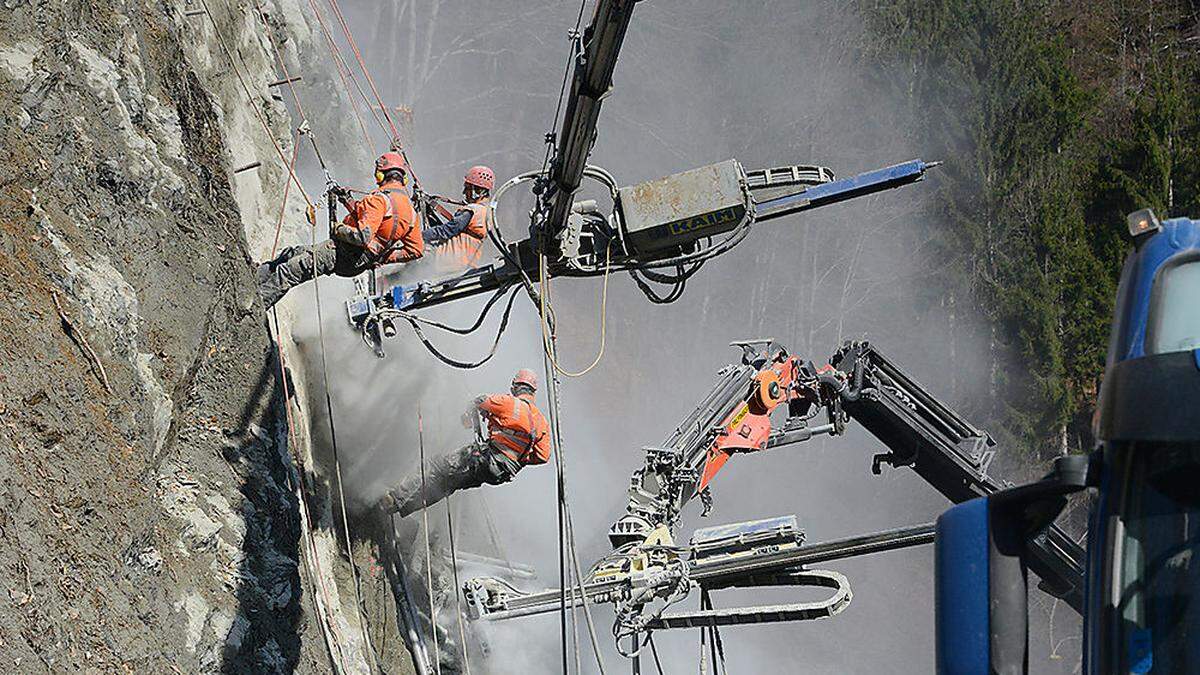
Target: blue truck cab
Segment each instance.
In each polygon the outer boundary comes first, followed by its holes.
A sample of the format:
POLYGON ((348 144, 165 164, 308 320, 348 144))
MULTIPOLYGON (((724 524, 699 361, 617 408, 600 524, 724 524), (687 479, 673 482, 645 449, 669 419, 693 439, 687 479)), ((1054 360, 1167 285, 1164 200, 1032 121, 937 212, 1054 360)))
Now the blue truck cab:
POLYGON ((1053 472, 1037 483, 1012 488, 952 507, 939 518, 935 550, 936 662, 940 673, 1021 673, 1028 669, 1026 544, 1058 515, 1069 493, 1090 488, 1097 493, 1088 520, 1083 642, 1085 673, 1200 673, 1200 220, 1178 218, 1159 221, 1149 209, 1130 214, 1127 222, 1134 245, 1122 271, 1095 425, 1098 447, 1090 457, 1060 457, 1053 472))
POLYGON ((1089 521, 1087 595, 1085 609, 1085 660, 1091 673, 1200 672, 1200 221, 1179 218, 1157 223, 1150 211, 1138 211, 1129 218, 1136 245, 1122 272, 1096 426, 1101 445, 1097 459, 1098 498, 1089 521))

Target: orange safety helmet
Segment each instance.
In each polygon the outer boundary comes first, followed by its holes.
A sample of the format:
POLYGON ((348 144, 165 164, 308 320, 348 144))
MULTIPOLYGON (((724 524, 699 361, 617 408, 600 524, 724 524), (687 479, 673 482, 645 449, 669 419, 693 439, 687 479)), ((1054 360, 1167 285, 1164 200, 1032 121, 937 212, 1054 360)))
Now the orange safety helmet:
POLYGON ((382 173, 391 170, 401 170, 408 174, 409 168, 403 155, 397 152, 386 152, 379 157, 375 162, 375 167, 376 171, 382 173))
POLYGON ((536 374, 531 370, 526 368, 522 368, 515 373, 510 386, 514 388, 519 384, 523 384, 529 386, 536 392, 538 385, 538 379, 536 374))
POLYGON ((490 191, 494 188, 494 173, 491 168, 481 165, 477 165, 470 168, 464 177, 464 183, 470 185, 490 191))

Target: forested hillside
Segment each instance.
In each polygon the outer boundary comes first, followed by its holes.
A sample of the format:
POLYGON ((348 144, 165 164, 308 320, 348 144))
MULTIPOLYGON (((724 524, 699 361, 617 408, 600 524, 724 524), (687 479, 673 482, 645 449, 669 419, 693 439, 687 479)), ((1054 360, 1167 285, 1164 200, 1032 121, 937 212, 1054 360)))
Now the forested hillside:
POLYGON ((925 220, 935 230, 936 256, 929 300, 950 308, 950 340, 972 332, 988 334, 989 426, 1011 447, 1060 452, 1087 450, 1090 445, 1089 420, 1103 363, 1112 300, 1125 247, 1122 237, 1124 214, 1149 205, 1161 215, 1200 215, 1200 4, 1193 1, 1112 2, 989 0, 904 0, 859 4, 868 26, 867 52, 880 66, 880 86, 891 88, 911 106, 916 144, 927 156, 946 160, 936 197, 925 204, 925 220))

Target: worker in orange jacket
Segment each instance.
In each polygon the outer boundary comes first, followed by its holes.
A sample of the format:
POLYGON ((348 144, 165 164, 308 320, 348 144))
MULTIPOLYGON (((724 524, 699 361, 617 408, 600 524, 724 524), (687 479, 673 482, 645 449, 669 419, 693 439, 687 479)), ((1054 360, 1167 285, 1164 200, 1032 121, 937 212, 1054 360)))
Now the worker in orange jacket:
POLYGON ((525 465, 547 463, 551 453, 548 423, 534 403, 538 377, 530 369, 521 369, 512 377, 510 393, 476 397, 463 422, 475 421, 477 432, 480 415, 487 421, 487 439, 477 433, 477 440, 452 453, 436 458, 425 473, 424 492, 420 472, 408 477, 379 501, 378 506, 387 512, 406 516, 443 499, 454 492, 487 484, 498 485, 511 481, 525 465))
POLYGON ((330 231, 330 240, 310 246, 289 247, 273 260, 259 264, 258 275, 261 296, 268 309, 280 300, 290 289, 315 277, 335 274, 345 277, 352 277, 383 264, 411 261, 423 257, 424 243, 416 212, 405 186, 408 172, 407 162, 399 152, 386 152, 375 161, 375 178, 378 188, 357 200, 351 198, 348 191, 339 190, 338 197, 348 211, 348 215, 330 231))
POLYGON ((463 195, 466 202, 465 207, 457 211, 449 221, 430 225, 423 230, 423 238, 427 244, 434 247, 436 266, 440 272, 461 271, 478 267, 482 260, 484 243, 487 237, 487 226, 490 208, 488 204, 494 187, 494 172, 489 167, 478 165, 470 168, 464 176, 463 195))

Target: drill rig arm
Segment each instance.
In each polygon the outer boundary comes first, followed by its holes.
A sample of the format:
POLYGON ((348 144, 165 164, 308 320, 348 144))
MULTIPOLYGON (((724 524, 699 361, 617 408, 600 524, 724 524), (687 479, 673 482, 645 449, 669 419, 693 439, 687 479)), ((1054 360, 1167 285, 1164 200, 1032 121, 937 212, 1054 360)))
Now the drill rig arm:
POLYGON ((567 105, 549 172, 539 190, 539 207, 545 217, 534 223, 544 241, 553 241, 555 235, 565 226, 574 195, 581 185, 587 165, 587 160, 596 138, 598 121, 603 101, 611 89, 617 59, 637 0, 599 0, 591 21, 581 36, 580 52, 576 58, 567 105))
MULTIPOLYGON (((610 186, 615 197, 613 213, 605 217, 593 204, 575 203, 565 226, 557 235, 555 251, 547 251, 546 272, 550 278, 600 276, 613 271, 653 269, 703 262, 728 250, 745 236, 755 222, 783 217, 920 181, 935 164, 915 160, 837 180, 830 169, 818 166, 798 165, 746 171, 734 160, 727 161, 627 187, 610 186)), ((381 352, 379 323, 397 312, 407 313, 472 296, 503 290, 523 281, 537 283, 541 276, 541 260, 534 237, 507 244, 492 227, 491 238, 504 255, 489 263, 464 273, 356 294, 346 301, 347 319, 381 352)), ((537 173, 521 176, 509 183, 536 179, 537 173)))
MULTIPOLYGON (((698 495, 710 507, 707 487, 731 456, 811 440, 814 436, 841 434, 850 420, 858 421, 891 450, 874 458, 873 469, 877 474, 883 465, 908 466, 951 501, 961 502, 1005 487, 986 473, 995 452, 992 438, 939 400, 867 342, 848 342, 822 367, 790 355, 770 339, 733 343, 744 351, 741 363, 723 367, 713 388, 661 445, 644 448, 645 464, 632 475, 626 512, 609 530, 614 552, 595 566, 581 588, 589 602, 613 602, 627 622, 650 629, 809 619, 836 614, 850 598, 837 573, 807 570, 806 565, 929 543, 933 540, 932 525, 915 526, 823 544, 806 545, 792 517, 697 530, 688 547, 673 546, 673 535, 683 508, 698 495), (684 581, 709 589, 763 585, 817 585, 837 589, 825 602, 669 614, 649 609, 653 598, 670 605, 684 581), (772 412, 785 407, 788 414, 783 424, 772 424, 772 412)), ((1049 591, 1078 609, 1082 587, 1082 550, 1053 524, 1029 545, 1030 565, 1049 591)), ((557 589, 525 594, 498 579, 469 580, 464 587, 473 615, 493 620, 556 611, 562 594, 557 589)))
MULTIPOLYGON (((649 629, 741 624, 820 618, 837 614, 851 601, 846 578, 834 573, 805 570, 811 565, 929 544, 933 541, 934 524, 928 523, 807 545, 792 516, 708 528, 696 532, 689 546, 677 552, 677 565, 589 579, 567 597, 567 606, 627 602, 637 589, 644 596, 667 593, 682 579, 710 590, 744 587, 779 586, 813 586, 837 589, 826 601, 686 614, 663 614, 645 624, 649 629), (720 536, 729 530, 739 533, 736 539, 720 536), (807 572, 808 578, 788 578, 807 572)), ((475 578, 463 583, 469 617, 493 621, 558 612, 563 592, 555 589, 526 593, 496 578, 475 578)))
MULTIPOLYGON (((880 473, 882 465, 907 466, 952 502, 959 503, 1002 490, 1008 485, 988 475, 988 468, 995 454, 995 441, 942 402, 867 342, 848 342, 834 356, 830 362, 852 385, 840 394, 836 403, 844 414, 858 422, 889 448, 889 452, 874 456, 872 473, 880 473)), ((1041 578, 1044 590, 1064 600, 1079 612, 1082 608, 1084 550, 1058 526, 1052 524, 1032 541, 1028 551, 1030 568, 1041 578)))
POLYGON ((569 95, 559 132, 545 137, 554 147, 548 169, 522 174, 499 188, 490 207, 493 214, 501 193, 516 183, 531 181, 538 201, 530 216, 529 238, 509 245, 492 223, 488 232, 503 258, 483 267, 457 276, 357 293, 346 302, 347 317, 379 357, 384 357, 383 338, 396 334, 391 319, 425 307, 503 289, 523 280, 531 296, 544 261, 546 276, 596 276, 622 270, 675 269, 676 276, 665 275, 669 282, 694 272, 704 262, 727 251, 743 239, 755 220, 768 220, 919 181, 936 164, 915 160, 838 181, 826 167, 793 166, 745 172, 735 159, 621 189, 608 172, 586 164, 595 141, 602 102, 611 90, 617 60, 638 0, 597 0, 592 18, 582 34, 572 33, 574 62, 569 95), (614 201, 612 215, 606 216, 573 200, 586 177, 608 186, 614 201))

